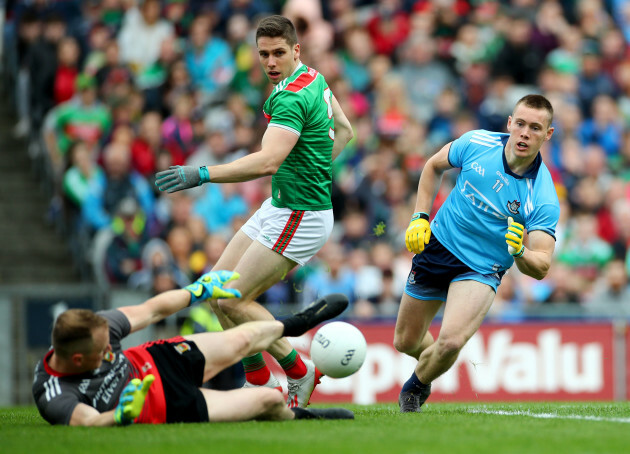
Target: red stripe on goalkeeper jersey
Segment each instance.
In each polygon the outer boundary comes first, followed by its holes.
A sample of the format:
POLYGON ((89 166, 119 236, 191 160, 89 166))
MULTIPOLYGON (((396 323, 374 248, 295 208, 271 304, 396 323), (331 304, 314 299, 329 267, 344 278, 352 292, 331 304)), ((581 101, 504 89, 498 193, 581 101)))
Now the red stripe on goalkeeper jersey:
POLYGON ((274 245, 272 249, 277 252, 281 254, 285 251, 300 223, 302 219, 304 214, 304 210, 300 210, 296 211, 293 211, 288 221, 287 222, 283 231, 274 245))

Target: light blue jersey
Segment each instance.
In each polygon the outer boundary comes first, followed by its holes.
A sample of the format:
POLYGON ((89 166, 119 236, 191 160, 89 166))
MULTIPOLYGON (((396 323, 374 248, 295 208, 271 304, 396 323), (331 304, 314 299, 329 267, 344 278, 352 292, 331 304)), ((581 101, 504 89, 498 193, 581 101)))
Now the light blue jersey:
POLYGON ((507 230, 507 218, 512 217, 514 221, 523 224, 528 231, 541 230, 554 237, 560 211, 558 197, 550 174, 539 153, 526 175, 521 176, 514 174, 508 167, 504 152, 509 134, 478 130, 468 132, 452 142, 448 155, 449 163, 454 167, 461 168, 455 187, 437 213, 431 225, 432 233, 449 251, 473 270, 483 274, 488 274, 506 270, 512 266, 514 260, 508 252, 505 237, 507 230))

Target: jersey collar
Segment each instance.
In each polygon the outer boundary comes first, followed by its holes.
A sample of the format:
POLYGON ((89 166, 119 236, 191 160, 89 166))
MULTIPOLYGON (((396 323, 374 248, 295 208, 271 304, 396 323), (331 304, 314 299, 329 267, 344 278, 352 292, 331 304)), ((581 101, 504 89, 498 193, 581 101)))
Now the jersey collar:
POLYGON ((44 369, 49 375, 57 377, 61 377, 76 376, 84 374, 82 373, 75 373, 77 374, 69 373, 65 373, 59 372, 55 370, 49 365, 49 361, 52 356, 55 350, 51 348, 46 354, 43 360, 44 369))
POLYGON ((505 173, 517 179, 521 179, 525 178, 534 179, 536 178, 540 167, 542 163, 542 157, 540 152, 538 152, 533 162, 527 170, 523 175, 519 175, 511 171, 506 159, 505 152, 505 144, 503 150, 502 157, 504 169, 505 173))

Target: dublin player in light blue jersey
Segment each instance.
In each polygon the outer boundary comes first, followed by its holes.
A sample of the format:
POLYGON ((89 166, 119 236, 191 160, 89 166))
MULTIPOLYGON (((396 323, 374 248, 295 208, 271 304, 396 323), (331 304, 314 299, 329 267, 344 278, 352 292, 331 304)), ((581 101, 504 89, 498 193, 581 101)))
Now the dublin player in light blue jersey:
POLYGON ((550 139, 554 130, 552 126, 553 108, 545 96, 527 95, 518 101, 507 123, 508 134, 474 130, 447 144, 426 163, 420 179, 414 215, 406 232, 407 249, 416 254, 401 302, 395 330, 394 345, 397 350, 418 359, 418 363, 410 379, 403 386, 399 398, 400 412, 418 412, 430 394, 432 382, 452 366, 462 348, 478 329, 491 305, 503 274, 515 263, 520 271, 537 279, 544 278, 550 267, 555 244, 555 231, 560 209, 552 179, 539 151, 544 142, 550 139), (443 172, 453 167, 461 169, 455 187, 430 224, 429 217, 436 190, 443 172), (444 301, 446 305, 438 338, 434 339, 427 329, 444 301), (522 244, 525 230, 528 238, 527 247, 522 244))

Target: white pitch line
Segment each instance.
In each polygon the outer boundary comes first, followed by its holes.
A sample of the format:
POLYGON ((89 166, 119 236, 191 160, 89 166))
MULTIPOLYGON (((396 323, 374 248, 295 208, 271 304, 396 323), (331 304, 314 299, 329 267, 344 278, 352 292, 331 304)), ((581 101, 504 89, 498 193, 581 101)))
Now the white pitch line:
POLYGON ((469 409, 467 412, 477 414, 489 414, 507 416, 525 416, 543 419, 567 419, 576 420, 599 421, 607 422, 630 423, 630 418, 626 418, 604 417, 588 415, 561 415, 550 413, 533 413, 529 411, 514 411, 498 410, 476 409, 469 409))

